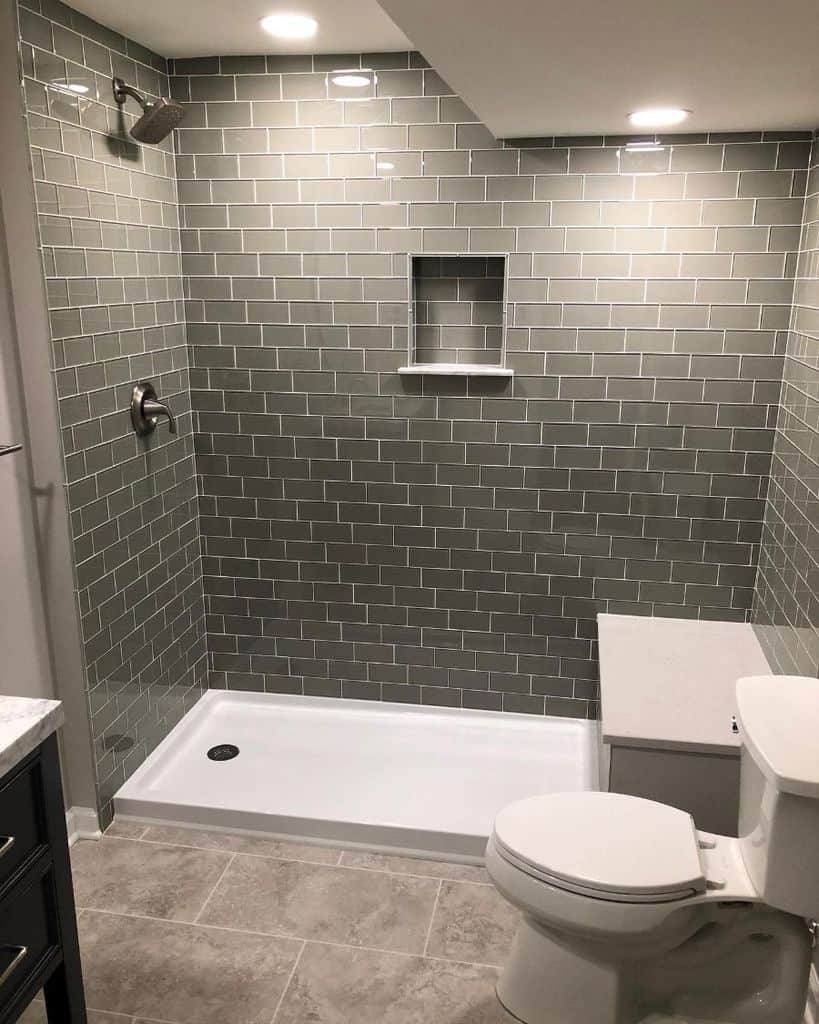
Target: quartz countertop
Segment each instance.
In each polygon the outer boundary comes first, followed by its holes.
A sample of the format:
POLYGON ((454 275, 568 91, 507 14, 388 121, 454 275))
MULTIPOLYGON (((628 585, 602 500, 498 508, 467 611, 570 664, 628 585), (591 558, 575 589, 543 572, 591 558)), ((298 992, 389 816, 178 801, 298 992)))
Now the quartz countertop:
POLYGON ((0 778, 4 775, 61 726, 64 720, 64 714, 60 700, 36 699, 0 695, 0 778))
POLYGON ((604 614, 598 616, 600 659, 602 737, 605 743, 739 756, 741 739, 732 730, 732 717, 736 712, 736 682, 740 677, 773 674, 751 625, 742 623, 604 614))

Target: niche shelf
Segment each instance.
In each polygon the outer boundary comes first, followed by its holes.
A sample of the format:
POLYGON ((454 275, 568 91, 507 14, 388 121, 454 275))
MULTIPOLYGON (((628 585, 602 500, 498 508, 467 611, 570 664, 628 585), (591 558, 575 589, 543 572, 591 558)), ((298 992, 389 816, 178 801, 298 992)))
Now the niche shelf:
POLYGON ((505 366, 507 254, 410 254, 408 260, 409 285, 408 362, 397 371, 403 375, 513 377, 514 371, 505 366))

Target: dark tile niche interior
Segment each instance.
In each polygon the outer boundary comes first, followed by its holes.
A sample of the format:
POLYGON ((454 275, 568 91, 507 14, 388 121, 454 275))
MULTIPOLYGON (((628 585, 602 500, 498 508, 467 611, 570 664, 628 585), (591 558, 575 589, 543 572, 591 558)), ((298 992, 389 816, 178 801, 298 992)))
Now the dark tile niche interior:
POLYGON ((410 257, 412 281, 413 317, 415 339, 414 362, 418 364, 464 364, 498 366, 503 362, 503 348, 505 273, 506 258, 502 256, 455 255, 431 256, 410 257))

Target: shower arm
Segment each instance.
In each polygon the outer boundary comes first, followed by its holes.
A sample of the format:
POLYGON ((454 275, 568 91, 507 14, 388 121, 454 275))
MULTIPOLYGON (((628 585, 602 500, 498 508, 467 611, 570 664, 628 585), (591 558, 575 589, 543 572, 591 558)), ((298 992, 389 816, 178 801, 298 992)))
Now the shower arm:
POLYGON ((114 98, 118 105, 123 105, 128 97, 135 99, 146 112, 151 106, 139 92, 125 83, 123 79, 119 77, 114 77, 112 81, 114 98))

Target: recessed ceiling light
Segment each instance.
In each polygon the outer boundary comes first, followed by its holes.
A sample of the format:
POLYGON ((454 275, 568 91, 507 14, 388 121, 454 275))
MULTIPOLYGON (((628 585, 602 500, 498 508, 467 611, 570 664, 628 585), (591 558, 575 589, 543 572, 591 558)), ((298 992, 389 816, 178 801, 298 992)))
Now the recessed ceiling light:
POLYGON ((657 107, 634 111, 629 115, 629 119, 634 126, 648 128, 673 126, 682 123, 691 112, 682 108, 668 107, 657 107))
POLYGON ((332 74, 331 79, 332 83, 341 87, 350 88, 363 88, 369 86, 372 80, 369 76, 354 72, 341 72, 332 74))
POLYGON ((274 36, 286 39, 304 39, 309 38, 316 34, 318 27, 317 20, 307 15, 289 12, 280 13, 272 14, 262 19, 260 24, 265 31, 274 36))

